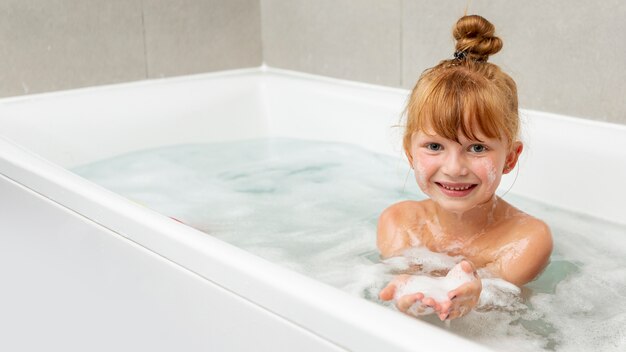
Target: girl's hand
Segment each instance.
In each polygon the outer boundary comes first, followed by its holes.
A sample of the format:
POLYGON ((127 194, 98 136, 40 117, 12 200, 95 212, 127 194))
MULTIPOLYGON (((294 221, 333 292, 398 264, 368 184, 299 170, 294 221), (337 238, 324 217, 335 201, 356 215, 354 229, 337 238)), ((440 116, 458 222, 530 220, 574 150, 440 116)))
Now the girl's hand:
MULTIPOLYGON (((406 314, 415 316, 427 314, 434 312, 438 315, 441 320, 454 319, 462 316, 468 313, 478 302, 482 288, 481 281, 476 272, 472 264, 467 260, 463 260, 460 264, 462 270, 469 274, 473 274, 473 279, 448 292, 448 299, 441 301, 437 301, 431 297, 425 297, 423 293, 419 292, 398 297, 395 303, 397 309, 406 314)), ((388 301, 394 299, 395 294, 399 286, 405 285, 412 275, 397 275, 379 294, 381 300, 388 301)))
MULTIPOLYGON (((402 296, 397 299, 395 303, 397 309, 406 314, 415 316, 427 314, 434 312, 439 312, 441 309, 439 303, 432 298, 423 296, 425 295, 421 292, 417 292, 412 294, 402 296), (422 303, 417 305, 413 309, 409 309, 418 302, 422 303)), ((379 294, 380 299, 386 301, 393 300, 398 287, 404 285, 411 277, 411 275, 402 274, 395 277, 379 294)))
POLYGON ((482 288, 482 284, 472 264, 468 260, 464 260, 458 264, 468 274, 473 274, 473 280, 462 285, 448 293, 448 297, 449 299, 439 303, 437 311, 438 316, 442 320, 454 319, 462 316, 466 314, 474 308, 478 302, 482 288))

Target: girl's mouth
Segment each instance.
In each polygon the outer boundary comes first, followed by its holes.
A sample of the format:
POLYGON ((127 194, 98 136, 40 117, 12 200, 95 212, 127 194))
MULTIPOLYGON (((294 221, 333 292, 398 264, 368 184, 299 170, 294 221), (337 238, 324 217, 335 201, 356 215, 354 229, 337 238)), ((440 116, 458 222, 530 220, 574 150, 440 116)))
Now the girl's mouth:
POLYGON ((470 194, 477 185, 478 184, 456 183, 446 183, 434 182, 444 194, 451 197, 464 197, 470 194))

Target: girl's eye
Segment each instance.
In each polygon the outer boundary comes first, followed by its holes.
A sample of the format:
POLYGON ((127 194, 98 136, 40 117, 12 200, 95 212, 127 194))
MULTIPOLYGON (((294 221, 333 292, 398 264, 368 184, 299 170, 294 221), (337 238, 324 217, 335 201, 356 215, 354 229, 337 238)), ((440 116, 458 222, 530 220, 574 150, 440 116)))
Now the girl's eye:
POLYGON ((483 145, 479 144, 475 144, 470 146, 470 151, 474 153, 481 153, 486 151, 488 149, 483 145))
POLYGON ((427 149, 433 151, 439 151, 443 148, 442 147, 440 144, 436 143, 428 143, 426 146, 427 149))

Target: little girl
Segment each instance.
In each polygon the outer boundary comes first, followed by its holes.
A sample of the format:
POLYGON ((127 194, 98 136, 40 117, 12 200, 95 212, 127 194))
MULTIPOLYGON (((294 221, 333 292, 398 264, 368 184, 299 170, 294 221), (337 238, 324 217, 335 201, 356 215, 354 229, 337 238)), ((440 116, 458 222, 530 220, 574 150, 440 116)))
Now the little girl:
POLYGON ((399 275, 379 293, 382 300, 394 300, 398 309, 406 313, 418 314, 429 308, 434 310, 441 320, 457 318, 467 313, 477 304, 482 288, 476 269, 520 286, 534 279, 547 264, 552 250, 551 232, 545 223, 522 212, 494 194, 502 177, 513 169, 523 148, 518 136, 519 125, 517 91, 515 82, 497 66, 488 62, 489 56, 498 52, 502 46, 501 40, 494 35, 494 26, 481 16, 472 15, 460 18, 453 29, 456 46, 454 59, 442 61, 422 74, 412 91, 406 110, 407 122, 403 143, 405 152, 420 188, 430 199, 419 201, 404 201, 391 205, 379 216, 377 244, 382 256, 386 258, 399 255, 411 247, 424 246, 431 251, 465 258, 455 269, 468 273, 471 279, 447 293, 447 299, 427 297, 420 291, 397 297, 396 292, 411 279, 411 275, 399 275))

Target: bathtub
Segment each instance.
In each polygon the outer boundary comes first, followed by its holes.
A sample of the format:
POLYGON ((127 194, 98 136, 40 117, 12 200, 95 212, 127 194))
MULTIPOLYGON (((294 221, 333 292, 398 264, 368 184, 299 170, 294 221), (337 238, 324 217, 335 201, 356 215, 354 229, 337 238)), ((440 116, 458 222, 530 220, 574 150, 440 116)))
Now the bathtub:
MULTIPOLYGON (((408 91, 344 81, 263 67, 2 99, 0 103, 0 327, 0 351, 44 350, 257 351, 434 351, 444 350, 483 351, 487 348, 276 265, 112 193, 68 171, 72 167, 130 151, 175 144, 225 141, 269 136, 299 138, 352 143, 374 151, 401 157, 401 137, 397 125, 408 91)), ((533 111, 522 111, 526 149, 519 166, 520 171, 511 192, 562 208, 626 225, 626 213, 621 201, 626 198, 626 127, 533 111)), ((505 190, 512 184, 512 176, 500 186, 505 190)))

